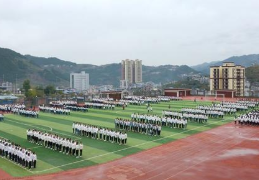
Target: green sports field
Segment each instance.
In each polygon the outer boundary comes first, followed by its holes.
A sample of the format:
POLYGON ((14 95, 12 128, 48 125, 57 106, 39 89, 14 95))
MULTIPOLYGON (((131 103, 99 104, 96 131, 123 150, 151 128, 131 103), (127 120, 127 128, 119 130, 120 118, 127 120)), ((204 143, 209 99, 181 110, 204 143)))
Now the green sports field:
MULTIPOLYGON (((6 117, 4 122, 0 122, 0 136, 10 140, 24 147, 33 149, 36 153, 38 157, 38 161, 37 168, 30 171, 19 166, 5 159, 0 158, 0 168, 7 172, 13 176, 25 176, 50 173, 62 171, 75 168, 90 166, 110 161, 116 159, 138 152, 172 141, 222 125, 227 123, 233 120, 233 117, 227 116, 223 119, 209 119, 208 124, 190 123, 189 122, 186 130, 178 129, 162 128, 162 135, 159 137, 153 137, 136 133, 128 132, 128 140, 127 145, 120 145, 102 141, 95 140, 85 137, 82 138, 74 135, 72 132, 72 122, 76 121, 109 128, 114 128, 114 118, 119 117, 130 119, 130 115, 137 112, 142 113, 147 113, 146 107, 129 105, 125 110, 117 107, 115 110, 104 110, 90 109, 87 113, 79 112, 72 112, 70 116, 62 115, 55 115, 47 113, 41 113, 38 119, 19 116, 10 114, 5 116, 6 117), (74 157, 68 156, 34 144, 29 143, 26 139, 26 130, 30 128, 46 131, 51 131, 61 136, 79 140, 83 142, 84 146, 83 157, 78 159, 74 157)), ((183 107, 195 107, 199 104, 211 104, 211 102, 197 102, 197 103, 190 101, 171 101, 171 102, 152 105, 154 114, 162 115, 162 110, 167 110, 170 103, 171 110, 176 111, 180 110, 183 107)))

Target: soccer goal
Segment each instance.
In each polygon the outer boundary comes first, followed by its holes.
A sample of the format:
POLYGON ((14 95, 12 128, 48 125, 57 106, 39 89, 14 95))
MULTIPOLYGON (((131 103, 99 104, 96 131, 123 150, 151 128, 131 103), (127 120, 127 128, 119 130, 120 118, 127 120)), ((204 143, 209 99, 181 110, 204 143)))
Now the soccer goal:
POLYGON ((213 100, 224 102, 225 100, 225 94, 220 94, 216 93, 215 95, 215 99, 213 100))

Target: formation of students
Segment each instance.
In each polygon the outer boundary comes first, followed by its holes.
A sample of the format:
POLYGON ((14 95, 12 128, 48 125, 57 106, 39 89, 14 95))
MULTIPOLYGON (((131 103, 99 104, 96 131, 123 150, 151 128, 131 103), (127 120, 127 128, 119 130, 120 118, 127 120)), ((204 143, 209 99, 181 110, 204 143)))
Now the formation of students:
POLYGON ((127 103, 120 101, 114 101, 114 99, 112 98, 93 98, 92 101, 94 103, 108 104, 113 105, 119 107, 123 106, 127 106, 127 103))
POLYGON ((46 112, 55 114, 64 115, 70 115, 70 111, 69 109, 65 109, 56 107, 49 107, 42 105, 43 106, 39 106, 39 110, 42 112, 46 112))
POLYGON ((199 109, 207 111, 205 112, 210 111, 219 111, 224 113, 225 114, 235 114, 237 110, 235 109, 237 108, 232 107, 234 108, 227 107, 220 104, 215 104, 208 106, 204 105, 200 105, 195 108, 199 109))
POLYGON ((158 96, 158 98, 164 98, 174 101, 178 101, 183 100, 182 97, 166 96, 158 96))
POLYGON ((222 106, 226 108, 234 108, 238 111, 245 111, 249 109, 249 108, 248 104, 236 102, 221 102, 221 106, 222 106))
POLYGON ((159 116, 155 115, 141 114, 137 113, 133 113, 132 115, 131 113, 131 119, 136 121, 138 122, 152 124, 156 124, 160 125, 162 121, 162 118, 159 116))
POLYGON ((52 106, 59 106, 72 105, 72 106, 77 105, 77 101, 65 100, 61 101, 51 101, 50 104, 52 106))
POLYGON ((111 104, 105 104, 99 103, 85 102, 86 107, 88 108, 101 109, 105 109, 114 110, 115 109, 115 105, 111 104))
POLYGON ((131 115, 131 119, 135 121, 136 122, 151 124, 166 126, 173 128, 187 128, 187 120, 183 118, 176 118, 166 117, 162 117, 155 115, 150 115, 134 113, 132 114, 131 115))
POLYGON ((133 105, 139 105, 139 106, 144 104, 144 101, 138 100, 129 100, 124 99, 120 100, 121 103, 126 104, 126 107, 128 104, 133 105))
POLYGON ((208 115, 209 117, 216 118, 223 118, 224 116, 224 112, 220 111, 212 110, 207 110, 191 108, 182 108, 181 111, 185 113, 199 114, 208 115))
POLYGON ((88 108, 76 106, 66 106, 63 108, 73 111, 79 111, 84 112, 88 112, 88 108))
POLYGON ((183 119, 196 122, 201 123, 206 123, 208 120, 208 116, 204 114, 198 114, 188 113, 180 112, 164 111, 163 109, 162 114, 164 116, 169 117, 175 119, 183 119))
POLYGON ((72 125, 73 133, 80 136, 85 136, 94 139, 111 142, 112 143, 122 144, 123 145, 127 143, 127 133, 124 133, 120 131, 115 131, 111 129, 104 128, 91 125, 77 122, 74 122, 72 125))
POLYGON ((83 150, 83 146, 82 142, 76 141, 69 138, 65 138, 61 137, 56 134, 53 134, 36 130, 34 129, 28 129, 27 132, 27 140, 32 143, 43 146, 44 147, 67 155, 76 156, 76 158, 82 157, 83 150))
POLYGON ((147 123, 143 123, 129 120, 125 119, 117 118, 115 120, 115 128, 118 129, 128 131, 136 132, 148 135, 155 136, 160 136, 161 132, 161 126, 159 125, 151 124, 147 123))
POLYGON ((250 108, 254 108, 259 106, 259 101, 257 100, 250 100, 242 99, 244 100, 239 100, 235 103, 242 104, 244 106, 248 106, 250 108))
POLYGON ((250 112, 242 115, 238 117, 235 121, 235 124, 246 125, 248 125, 259 126, 259 110, 254 110, 250 112))
POLYGON ((135 100, 140 101, 144 103, 151 103, 156 104, 160 102, 160 98, 151 97, 137 96, 125 96, 124 99, 127 100, 135 100))
POLYGON ((12 111, 13 114, 19 115, 27 117, 38 118, 39 117, 39 113, 37 111, 29 110, 21 109, 17 108, 13 108, 12 111))
POLYGON ((11 142, 5 139, 1 138, 0 139, 0 154, 2 158, 4 158, 8 159, 13 162, 25 168, 31 169, 32 168, 36 168, 37 156, 35 153, 28 149, 23 148, 19 145, 11 142))
POLYGON ((4 105, 0 105, 0 111, 7 113, 11 113, 13 108, 18 109, 25 109, 25 105, 23 104, 15 104, 13 105, 8 104, 4 105))

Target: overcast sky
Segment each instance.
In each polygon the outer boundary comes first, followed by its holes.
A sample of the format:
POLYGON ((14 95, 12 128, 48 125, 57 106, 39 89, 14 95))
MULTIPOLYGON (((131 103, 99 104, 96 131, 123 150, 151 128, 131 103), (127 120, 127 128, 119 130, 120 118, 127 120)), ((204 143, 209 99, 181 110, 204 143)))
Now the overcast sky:
POLYGON ((191 65, 218 60, 222 60, 234 55, 259 54, 259 0, 0 0, 0 47, 9 48, 21 53, 44 57, 54 57, 79 63, 99 64, 116 63, 124 59, 141 59, 145 65, 175 64, 184 64, 191 65))

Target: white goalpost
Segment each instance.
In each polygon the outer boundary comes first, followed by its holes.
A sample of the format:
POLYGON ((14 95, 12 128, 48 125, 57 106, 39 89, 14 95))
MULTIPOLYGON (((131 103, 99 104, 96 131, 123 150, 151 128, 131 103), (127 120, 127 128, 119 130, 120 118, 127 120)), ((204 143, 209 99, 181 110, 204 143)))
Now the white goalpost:
POLYGON ((216 93, 215 96, 215 100, 223 102, 222 101, 224 102, 225 100, 225 94, 220 94, 216 93))

